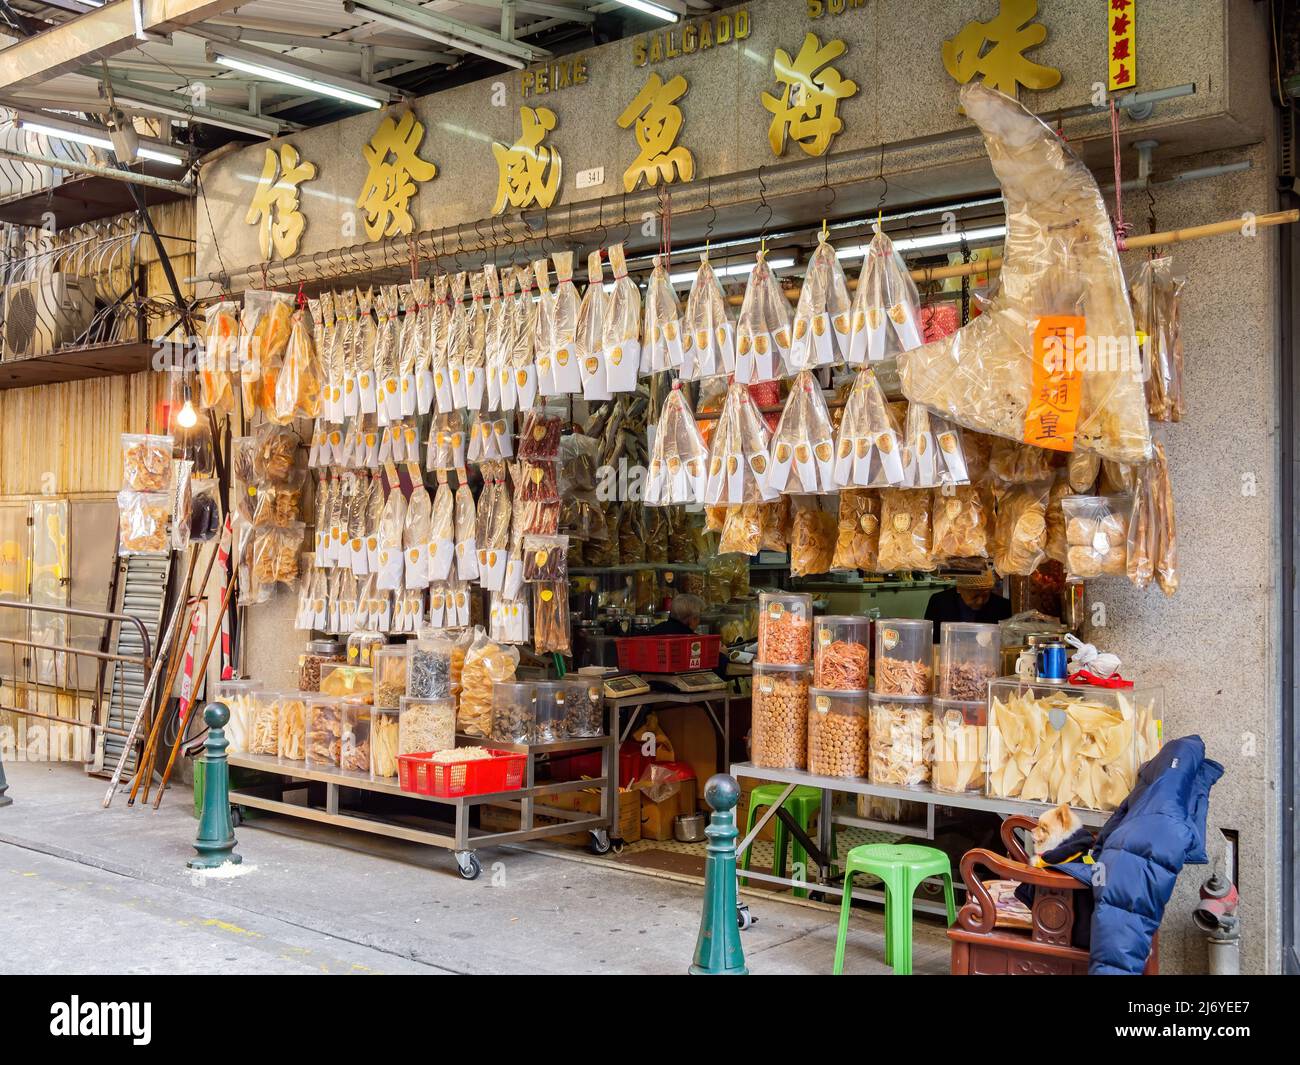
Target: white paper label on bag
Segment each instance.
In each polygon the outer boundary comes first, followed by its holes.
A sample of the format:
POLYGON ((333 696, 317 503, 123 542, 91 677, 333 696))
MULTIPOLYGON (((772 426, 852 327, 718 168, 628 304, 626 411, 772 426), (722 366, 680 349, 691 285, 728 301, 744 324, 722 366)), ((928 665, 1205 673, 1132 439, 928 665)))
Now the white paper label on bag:
POLYGON ((640 344, 634 340, 627 340, 607 348, 605 354, 608 388, 613 393, 631 392, 636 390, 641 350, 640 344))
POLYGON ((450 576, 452 563, 454 559, 454 541, 449 538, 442 538, 430 542, 429 547, 432 556, 429 564, 428 575, 431 580, 446 580, 450 576))

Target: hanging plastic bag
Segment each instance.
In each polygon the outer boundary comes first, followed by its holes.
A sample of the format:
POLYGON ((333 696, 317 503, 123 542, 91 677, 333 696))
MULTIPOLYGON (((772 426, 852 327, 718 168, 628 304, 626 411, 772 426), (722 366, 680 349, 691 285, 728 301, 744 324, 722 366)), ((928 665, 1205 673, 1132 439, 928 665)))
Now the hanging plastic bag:
POLYGON ((828 365, 846 357, 849 351, 851 308, 844 272, 824 230, 808 262, 795 315, 788 364, 792 371, 800 371, 828 365))
POLYGON ((891 488, 882 490, 877 563, 877 570, 881 572, 914 571, 928 571, 935 568, 932 544, 930 493, 925 492, 891 488))
POLYGON ((464 414, 459 411, 435 414, 430 426, 427 450, 426 465, 429 470, 435 472, 463 468, 467 460, 467 436, 464 426, 464 414))
POLYGON ((603 337, 607 298, 604 288, 601 252, 595 251, 588 256, 588 285, 582 297, 577 320, 574 345, 582 386, 583 397, 588 400, 611 400, 603 337))
POLYGON ((404 545, 403 538, 407 505, 399 485, 391 485, 381 515, 378 535, 379 543, 379 564, 377 572, 377 586, 388 591, 404 587, 404 545))
POLYGON ((988 534, 990 522, 990 513, 985 500, 985 492, 981 487, 972 485, 936 487, 932 499, 932 547, 934 559, 940 562, 956 559, 983 558, 988 557, 988 534))
POLYGON ((381 332, 372 313, 376 303, 376 295, 372 287, 357 291, 357 312, 358 318, 355 342, 355 364, 359 411, 364 414, 377 414, 379 402, 376 377, 377 369, 376 358, 379 353, 381 332))
POLYGON ((1046 557, 1046 509, 1052 485, 1051 480, 1023 485, 1001 485, 995 488, 995 517, 993 547, 994 568, 1003 576, 1019 575, 1028 577, 1046 557))
POLYGON ((838 524, 836 515, 822 509, 817 496, 794 496, 791 501, 792 515, 790 554, 790 572, 793 577, 827 573, 831 569, 837 540, 838 524))
POLYGON ((383 480, 377 472, 371 478, 371 486, 367 493, 363 529, 365 539, 366 569, 371 573, 378 574, 382 568, 381 534, 384 511, 387 503, 383 480))
POLYGON ((469 311, 464 303, 468 274, 461 270, 451 279, 448 296, 450 305, 447 324, 447 340, 446 349, 450 388, 450 407, 444 408, 439 401, 439 410, 444 412, 467 409, 469 405, 467 395, 467 360, 470 354, 471 336, 469 311))
POLYGON ((1127 538, 1127 573, 1131 582, 1139 589, 1147 588, 1153 578, 1166 596, 1173 596, 1179 585, 1178 553, 1172 491, 1163 444, 1156 443, 1153 448, 1153 459, 1139 470, 1127 538))
POLYGON ((273 411, 275 384, 289 339, 294 302, 293 294, 266 290, 250 290, 245 295, 242 325, 248 336, 247 355, 241 366, 241 378, 245 416, 250 418, 256 410, 273 411))
POLYGON ((870 572, 875 571, 879 539, 879 520, 880 502, 876 494, 867 489, 845 489, 840 493, 835 546, 831 564, 831 569, 846 569, 870 572))
POLYGON ((509 545, 512 510, 509 487, 505 480, 505 467, 502 461, 483 463, 484 486, 480 496, 476 514, 475 540, 478 553, 479 582, 486 590, 499 590, 504 573, 506 552, 509 545))
MULTIPOLYGON (((576 394, 583 391, 584 386, 580 366, 580 353, 577 341, 580 317, 580 299, 573 277, 574 260, 572 251, 561 251, 552 254, 556 277, 556 287, 548 311, 547 335, 548 351, 553 352, 554 394, 576 394)), ((598 251, 593 253, 596 259, 597 281, 600 272, 598 251)), ((543 277, 538 275, 538 285, 544 289, 543 277)), ((604 322, 601 315, 597 314, 598 327, 604 322)), ((541 347, 539 346, 539 373, 541 347)))
POLYGON ((988 464, 990 473, 1003 482, 1017 484, 1035 483, 1053 477, 1053 453, 1049 450, 1028 444, 998 438, 993 441, 988 464))
POLYGON ((199 364, 200 405, 221 414, 231 412, 234 406, 232 375, 239 366, 240 329, 238 304, 233 301, 221 301, 206 308, 204 323, 204 341, 199 364))
POLYGON ((532 584, 533 615, 532 620, 534 647, 536 654, 558 653, 564 655, 571 655, 571 646, 568 601, 568 583, 561 581, 532 584))
POLYGON ((968 484, 970 480, 962 446, 962 437, 959 429, 919 404, 909 404, 905 424, 903 454, 904 486, 921 489, 950 485, 968 484))
POLYGON ((378 319, 377 336, 374 360, 377 401, 377 409, 382 410, 390 422, 401 418, 401 329, 398 317, 402 302, 401 289, 397 284, 381 286, 375 305, 378 319))
POLYGON ((433 573, 431 537, 433 525, 431 515, 433 507, 427 490, 422 483, 415 485, 409 498, 403 525, 404 575, 403 587, 409 591, 427 587, 430 579, 441 579, 433 573))
MULTIPOLYGON (((537 290, 536 311, 533 325, 534 369, 537 385, 537 394, 545 399, 560 394, 556 381, 555 365, 558 345, 557 296, 549 288, 549 264, 543 259, 533 263, 527 280, 521 280, 521 287, 531 294, 535 277, 537 290)), ((575 356, 573 341, 570 336, 566 349, 571 362, 575 356)), ((558 253, 567 257, 571 265, 572 253, 558 253)), ((572 325, 576 329, 576 305, 575 301, 575 317, 572 325)))
POLYGON ((513 382, 508 365, 512 351, 515 322, 513 306, 514 281, 512 272, 508 267, 503 278, 499 276, 495 264, 486 264, 482 270, 485 305, 484 317, 485 327, 485 392, 487 410, 514 410, 513 382), (509 389, 508 394, 502 389, 509 389))
POLYGON ((835 454, 832 428, 824 399, 819 386, 811 371, 802 371, 795 379, 771 443, 769 486, 774 491, 792 494, 817 494, 837 490, 833 475, 835 454))
POLYGON ((354 418, 359 412, 359 394, 357 390, 357 347, 359 340, 359 322, 357 300, 357 292, 352 288, 334 294, 336 317, 335 327, 338 352, 339 395, 337 403, 341 418, 354 418))
POLYGON ((1068 577, 1085 580, 1108 575, 1125 576, 1127 569, 1127 539, 1131 501, 1126 497, 1108 497, 1073 495, 1060 500, 1065 522, 1065 535, 1067 550, 1065 565, 1068 577))
POLYGON ((314 460, 311 465, 328 465, 328 452, 325 448, 326 436, 334 409, 331 387, 331 378, 337 374, 331 370, 330 360, 333 359, 336 333, 332 293, 324 292, 317 298, 307 301, 311 321, 320 393, 320 406, 315 435, 314 460))
POLYGON ((268 417, 281 424, 288 424, 296 418, 316 418, 321 412, 321 384, 315 346, 305 312, 300 309, 293 313, 290 335, 276 384, 273 414, 268 411, 268 417))
POLYGON ((664 255, 655 255, 653 261, 653 266, 646 290, 641 373, 645 374, 682 369, 684 358, 680 305, 672 285, 664 255))
POLYGON ((889 237, 873 223, 873 237, 864 257, 852 306, 852 328, 847 359, 849 365, 860 365, 865 361, 876 362, 897 356, 900 352, 921 346, 923 341, 919 310, 919 294, 907 268, 889 237))
POLYGON ((457 408, 453 400, 451 374, 448 361, 452 314, 449 298, 450 279, 447 275, 438 273, 433 280, 434 303, 430 317, 429 360, 430 379, 419 378, 416 386, 427 390, 421 393, 419 400, 420 411, 423 415, 433 409, 442 414, 449 413, 457 408), (431 393, 432 399, 426 402, 431 393))
POLYGON ((903 485, 905 477, 901 434, 898 423, 873 370, 865 367, 856 374, 838 429, 833 476, 835 484, 841 487, 886 487, 903 485))
POLYGON ((663 506, 675 504, 698 505, 704 503, 708 455, 680 382, 675 382, 664 404, 654 436, 654 446, 644 489, 643 502, 644 506, 663 506))
POLYGON ((1183 354, 1181 332, 1180 294, 1186 279, 1174 273, 1172 257, 1160 257, 1141 262, 1127 281, 1137 337, 1145 338, 1144 367, 1147 371, 1145 386, 1148 413, 1156 421, 1181 422, 1183 410, 1183 354))
POLYGON ((602 339, 609 391, 615 393, 635 391, 641 358, 640 326, 641 322, 641 298, 638 288, 628 275, 623 244, 617 244, 607 250, 614 278, 614 288, 604 309, 602 339))
POLYGON ((716 374, 730 374, 736 372, 734 327, 728 316, 726 299, 721 285, 709 261, 706 248, 688 295, 684 320, 682 326, 683 344, 688 345, 693 364, 692 378, 704 378, 716 374))
POLYGON ((760 251, 747 284, 736 329, 735 379, 744 384, 773 380, 782 375, 791 340, 791 320, 789 303, 767 261, 764 252, 760 251))
POLYGON ((399 336, 399 417, 411 417, 417 413, 418 398, 417 375, 420 369, 429 363, 429 282, 425 279, 415 278, 401 289, 403 313, 399 336))
POLYGON ((753 402, 747 386, 732 382, 728 387, 725 403, 710 437, 708 475, 705 496, 706 504, 758 502, 775 498, 777 493, 768 486, 768 472, 770 460, 770 435, 753 402))
POLYGON ((537 369, 535 359, 536 336, 543 305, 533 299, 533 271, 527 267, 521 267, 515 272, 520 285, 520 295, 514 300, 512 309, 515 326, 512 350, 508 357, 507 371, 514 376, 511 385, 516 398, 516 405, 519 410, 527 410, 531 408, 538 395, 537 369))
POLYGON ((480 410, 487 395, 487 310, 485 302, 487 276, 481 272, 473 272, 469 278, 472 299, 467 312, 467 345, 464 358, 465 372, 465 406, 470 410, 480 410))
POLYGON ((454 498, 455 556, 455 574, 460 581, 470 581, 479 578, 476 534, 477 522, 477 513, 475 500, 469 485, 462 480, 456 489, 454 498))
POLYGON ((451 576, 455 557, 455 500, 454 493, 447 481, 440 481, 435 492, 432 507, 432 517, 428 531, 428 549, 430 558, 428 574, 431 580, 445 581, 451 576))

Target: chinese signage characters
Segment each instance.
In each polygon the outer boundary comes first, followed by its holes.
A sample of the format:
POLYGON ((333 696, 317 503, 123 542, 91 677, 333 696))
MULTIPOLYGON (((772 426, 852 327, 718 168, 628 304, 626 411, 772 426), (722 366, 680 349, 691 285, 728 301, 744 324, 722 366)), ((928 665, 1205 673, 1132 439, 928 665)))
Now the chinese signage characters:
POLYGON ((1037 14, 1037 0, 1001 0, 998 14, 988 22, 970 21, 942 46, 942 57, 945 69, 958 82, 963 84, 980 75, 985 84, 1008 95, 1017 96, 1020 84, 1032 90, 1049 89, 1061 81, 1061 71, 1033 62, 1022 53, 1043 43, 1048 35, 1046 27, 1033 21, 1037 14))
POLYGON ((557 127, 557 115, 547 108, 521 107, 521 137, 511 146, 493 142, 492 149, 498 168, 498 181, 493 214, 501 214, 509 207, 520 209, 531 207, 549 208, 555 201, 559 191, 562 170, 559 152, 543 144, 547 134, 557 127))
POLYGON ((410 110, 397 119, 389 116, 382 120, 374 135, 363 148, 363 154, 369 169, 363 189, 355 204, 363 211, 366 232, 371 240, 410 233, 414 225, 409 206, 419 183, 430 181, 438 174, 435 165, 420 158, 417 152, 424 135, 424 127, 410 110))
POLYGON ((773 114, 769 129, 769 141, 775 155, 784 155, 788 140, 793 139, 807 155, 820 156, 826 152, 833 138, 844 126, 837 114, 838 103, 856 94, 858 87, 854 81, 846 79, 830 64, 847 50, 843 41, 833 40, 822 46, 816 34, 808 33, 796 57, 792 59, 784 49, 778 48, 775 53, 774 70, 777 79, 785 88, 780 98, 766 92, 762 94, 762 105, 773 114))
POLYGON ((1108 91, 1133 87, 1136 83, 1136 0, 1108 0, 1108 91))
POLYGON ((258 226, 259 246, 263 260, 271 260, 273 253, 284 259, 297 254, 305 226, 305 218, 300 208, 299 184, 316 177, 317 169, 313 163, 301 161, 297 149, 287 143, 280 146, 279 154, 272 148, 266 148, 263 169, 256 186, 252 202, 245 218, 247 224, 258 226))
POLYGON ((624 190, 633 192, 644 176, 647 186, 690 180, 694 177, 694 157, 688 149, 675 143, 683 124, 683 115, 676 103, 687 91, 688 82, 679 74, 666 83, 657 73, 651 75, 642 89, 619 117, 618 124, 625 129, 633 126, 640 150, 636 159, 624 174, 624 190))

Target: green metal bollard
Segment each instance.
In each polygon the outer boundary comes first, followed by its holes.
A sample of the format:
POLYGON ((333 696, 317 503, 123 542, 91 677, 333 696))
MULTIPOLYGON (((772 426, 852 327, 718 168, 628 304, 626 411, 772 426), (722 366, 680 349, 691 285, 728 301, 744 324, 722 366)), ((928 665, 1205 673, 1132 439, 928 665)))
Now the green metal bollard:
POLYGON ((198 832, 194 847, 198 854, 187 862, 187 869, 214 869, 228 862, 239 865, 243 857, 234 853, 235 841, 229 803, 229 770, 226 754, 228 744, 224 734, 224 726, 229 722, 229 709, 223 704, 215 701, 204 708, 204 719, 210 730, 205 742, 203 803, 198 832))
POLYGON ((740 797, 739 785, 733 776, 717 773, 707 781, 704 794, 706 801, 713 811, 706 833, 708 840, 705 875, 704 904, 693 964, 688 968, 691 975, 748 975, 740 939, 737 914, 736 831, 734 811, 740 797))
POLYGON ((13 800, 6 795, 8 788, 7 779, 4 768, 3 755, 0 751, 0 808, 7 806, 12 804, 13 800))

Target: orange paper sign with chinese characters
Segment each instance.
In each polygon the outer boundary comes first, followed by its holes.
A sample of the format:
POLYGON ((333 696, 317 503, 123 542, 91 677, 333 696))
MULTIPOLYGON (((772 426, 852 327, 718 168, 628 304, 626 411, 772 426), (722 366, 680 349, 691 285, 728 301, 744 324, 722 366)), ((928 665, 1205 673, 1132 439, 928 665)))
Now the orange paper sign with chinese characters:
POLYGON ((1106 4, 1108 23, 1108 91, 1134 87, 1136 83, 1136 0, 1107 0, 1106 4))
POLYGON ((1082 316, 1050 315, 1039 318, 1033 336, 1032 392, 1025 416, 1024 442, 1044 448, 1061 451, 1072 451, 1080 406, 1082 381, 1079 356, 1086 342, 1086 318, 1082 316))

